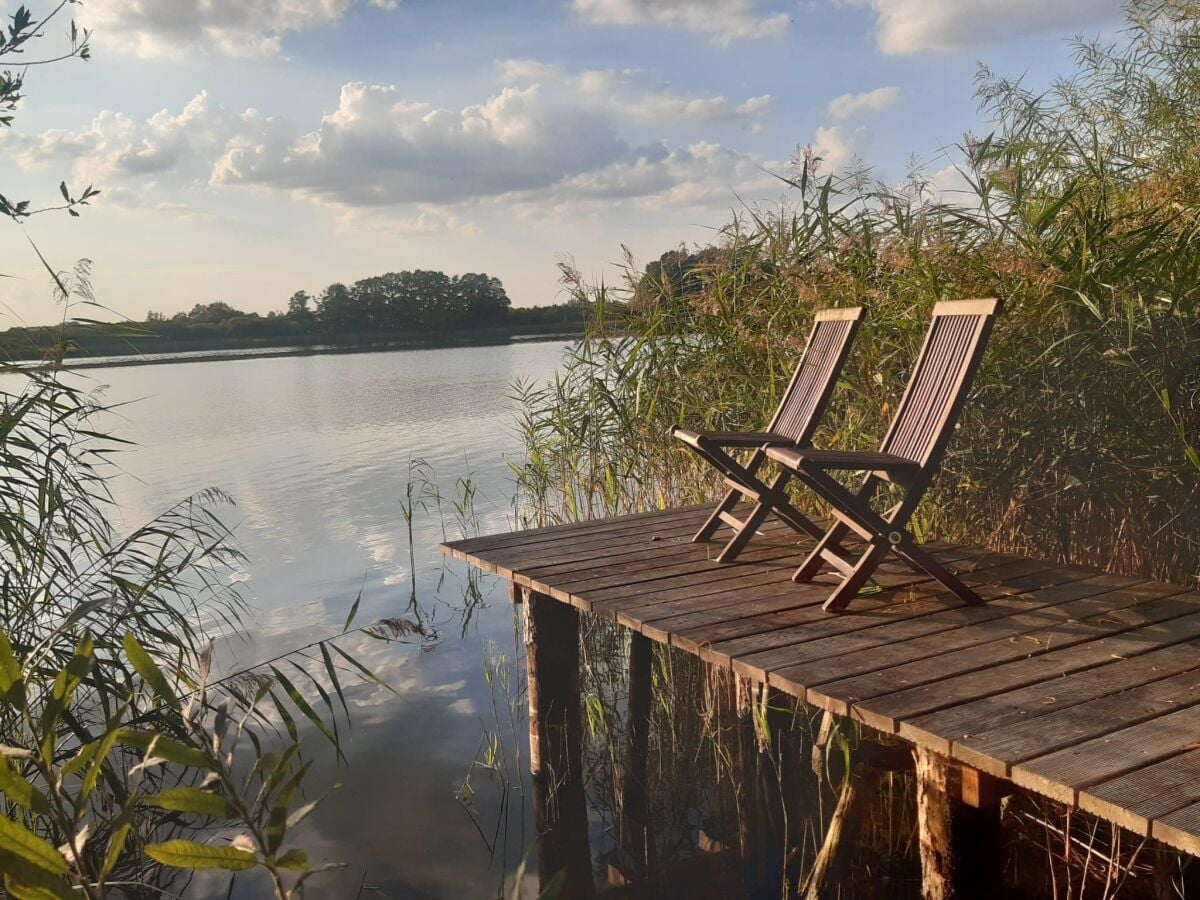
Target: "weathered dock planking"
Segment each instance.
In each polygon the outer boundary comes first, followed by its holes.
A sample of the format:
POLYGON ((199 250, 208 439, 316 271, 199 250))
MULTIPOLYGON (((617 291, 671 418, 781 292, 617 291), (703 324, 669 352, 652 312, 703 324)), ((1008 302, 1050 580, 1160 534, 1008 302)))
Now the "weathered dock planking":
POLYGON ((936 556, 990 602, 969 607, 923 575, 892 562, 881 567, 875 579, 879 591, 861 596, 846 613, 828 613, 820 609, 832 583, 828 575, 809 585, 789 581, 807 542, 778 522, 766 525, 736 563, 718 564, 712 558, 720 545, 690 542, 712 507, 692 507, 451 542, 441 550, 541 595, 612 620, 647 638, 677 647, 824 709, 856 719, 942 757, 1092 813, 1188 853, 1200 855, 1200 594, 1178 586, 964 547, 931 544, 936 556))

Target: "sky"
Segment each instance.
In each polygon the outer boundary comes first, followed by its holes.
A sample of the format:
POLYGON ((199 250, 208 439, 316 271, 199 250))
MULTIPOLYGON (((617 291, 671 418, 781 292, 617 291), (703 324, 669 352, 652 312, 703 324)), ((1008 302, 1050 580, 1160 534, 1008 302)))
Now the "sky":
MULTIPOLYGON (((219 300, 259 313, 283 308, 292 292, 414 267, 499 276, 517 307, 562 302, 556 264, 570 258, 589 279, 614 281, 626 247, 640 265, 679 245, 704 245, 740 207, 785 199, 782 180, 799 147, 812 146, 831 170, 864 163, 881 179, 899 182, 914 162, 934 179, 952 180, 953 149, 966 132, 987 132, 972 89, 978 64, 1041 86, 1073 69, 1072 37, 1112 35, 1122 24, 1117 0, 242 0, 89 0, 64 11, 92 30, 92 59, 31 68, 14 124, 0 132, 0 193, 38 205, 55 201, 61 179, 77 194, 90 183, 103 191, 78 219, 49 213, 0 230, 0 328, 53 321, 60 317, 31 241, 57 269, 90 258, 98 302, 131 319, 219 300)), ((62 52, 67 19, 51 26, 28 58, 62 52)), ((52 4, 28 0, 36 18, 52 4)))

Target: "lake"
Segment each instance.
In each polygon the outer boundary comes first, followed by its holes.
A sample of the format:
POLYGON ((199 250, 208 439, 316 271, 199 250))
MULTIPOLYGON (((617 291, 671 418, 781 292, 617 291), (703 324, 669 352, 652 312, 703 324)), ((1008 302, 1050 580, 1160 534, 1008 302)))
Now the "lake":
MULTIPOLYGON (((360 592, 359 625, 386 615, 419 618, 439 633, 430 646, 387 644, 352 635, 341 644, 369 664, 396 692, 362 684, 349 691, 354 727, 340 770, 315 732, 309 746, 319 761, 308 781, 313 791, 336 781, 343 785, 294 835, 314 863, 338 860, 348 867, 310 884, 318 896, 413 898, 496 896, 504 873, 515 872, 532 837, 518 777, 509 788, 479 769, 471 776, 478 827, 456 796, 488 731, 503 725, 512 744, 506 704, 515 699, 489 686, 484 666, 518 658, 519 636, 502 584, 485 577, 467 615, 465 566, 445 562, 435 548, 444 535, 459 536, 450 502, 465 477, 478 489, 473 503, 480 532, 504 530, 512 521, 510 459, 521 454, 508 388, 515 379, 547 379, 556 368, 567 345, 560 341, 449 349, 203 362, 87 370, 70 377, 89 380, 110 403, 123 404, 116 430, 139 445, 117 459, 124 472, 114 483, 123 525, 133 527, 190 493, 217 485, 230 493, 238 505, 226 513, 249 560, 240 585, 253 613, 247 628, 224 648, 223 668, 241 667, 339 632, 360 592), (407 488, 426 477, 445 497, 443 516, 429 499, 414 511, 411 547, 404 509, 407 488)), ((229 876, 193 880, 186 897, 226 897, 229 876)), ((233 897, 269 896, 265 885, 240 876, 233 897)))

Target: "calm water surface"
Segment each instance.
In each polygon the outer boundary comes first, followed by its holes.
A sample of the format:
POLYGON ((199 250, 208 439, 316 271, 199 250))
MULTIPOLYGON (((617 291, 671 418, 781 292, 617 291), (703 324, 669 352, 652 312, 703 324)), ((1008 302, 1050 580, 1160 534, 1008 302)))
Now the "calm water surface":
MULTIPOLYGON (((482 734, 498 724, 483 659, 515 654, 513 619, 502 588, 493 578, 480 581, 482 600, 464 623, 465 569, 435 553, 444 528, 457 537, 453 512, 416 511, 412 559, 402 504, 414 459, 427 461, 447 498, 456 492, 456 478, 469 475, 480 491, 474 503, 482 531, 503 530, 511 520, 512 479, 506 460, 521 453, 507 390, 515 378, 547 379, 560 362, 563 342, 473 348, 210 362, 89 370, 75 376, 103 386, 109 403, 126 403, 118 432, 140 445, 119 459, 125 472, 115 485, 125 526, 133 527, 187 494, 215 485, 227 490, 238 503, 227 515, 249 560, 241 587, 253 610, 245 632, 230 643, 224 666, 240 666, 338 632, 361 590, 360 624, 383 616, 420 616, 441 634, 435 646, 396 645, 350 636, 342 645, 373 667, 398 693, 363 684, 350 692, 354 717, 346 767, 336 768, 317 735, 309 744, 322 762, 309 778, 312 789, 337 781, 344 785, 295 835, 312 860, 346 862, 349 868, 311 885, 318 896, 362 896, 401 898, 495 896, 504 872, 513 873, 530 838, 520 787, 505 789, 477 771, 473 776, 479 830, 455 796, 479 748, 482 734)), ((194 881, 187 896, 225 896, 228 880, 194 881)), ((264 897, 261 884, 241 879, 235 897, 264 897)))

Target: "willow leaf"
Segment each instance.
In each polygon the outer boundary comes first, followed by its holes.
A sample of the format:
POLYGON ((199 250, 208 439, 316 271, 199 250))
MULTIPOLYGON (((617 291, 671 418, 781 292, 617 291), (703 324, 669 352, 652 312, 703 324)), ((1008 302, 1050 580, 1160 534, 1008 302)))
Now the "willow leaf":
POLYGON ((147 845, 145 849, 146 854, 156 861, 175 868, 194 869, 220 869, 230 871, 245 871, 253 868, 258 864, 255 856, 250 852, 229 846, 203 844, 183 839, 175 839, 160 843, 147 845))

